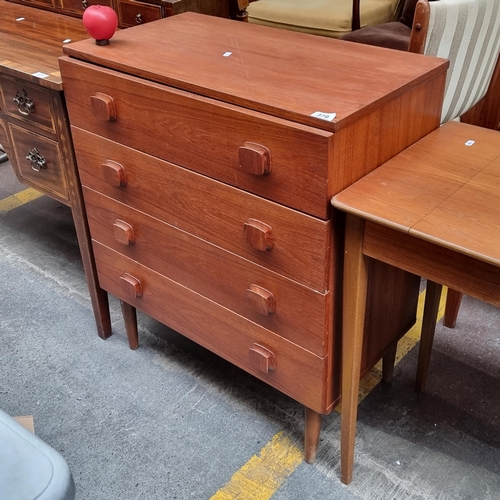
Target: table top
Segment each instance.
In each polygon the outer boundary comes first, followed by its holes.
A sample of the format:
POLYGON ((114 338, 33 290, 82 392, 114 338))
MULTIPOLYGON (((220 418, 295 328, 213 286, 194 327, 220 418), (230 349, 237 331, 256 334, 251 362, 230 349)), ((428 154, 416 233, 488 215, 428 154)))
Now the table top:
POLYGON ((89 40, 69 44, 64 47, 65 54, 106 67, 216 99, 333 132, 358 119, 447 69, 448 61, 436 58, 251 24, 189 12, 123 30, 115 34, 108 46, 97 46, 89 40), (332 121, 310 116, 315 112, 337 114, 332 121))
POLYGON ((67 43, 88 38, 81 20, 64 15, 35 8, 16 4, 0 0, 0 72, 15 77, 21 77, 34 83, 57 90, 62 90, 62 83, 58 63, 58 57, 63 55, 62 46, 67 43))
POLYGON ((500 132, 450 121, 334 197, 331 203, 337 208, 360 217, 392 228, 495 265, 500 266, 500 132))

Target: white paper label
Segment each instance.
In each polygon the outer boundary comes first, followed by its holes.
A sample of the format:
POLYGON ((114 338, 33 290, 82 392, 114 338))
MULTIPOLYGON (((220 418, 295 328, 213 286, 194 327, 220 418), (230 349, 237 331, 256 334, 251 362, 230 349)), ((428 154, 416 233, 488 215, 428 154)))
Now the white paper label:
POLYGON ((71 42, 71 39, 66 39, 61 43, 67 43, 71 42))
POLYGON ((226 52, 223 54, 223 57, 228 57, 233 54, 231 53, 233 52, 228 52, 230 51, 226 52))
POLYGON ((17 18, 16 21, 22 21, 26 19, 23 17, 19 17, 21 18, 17 18))
POLYGON ((335 119, 336 115, 336 113, 327 113, 318 111, 313 113, 312 112, 311 116, 314 117, 324 120, 328 121, 332 121, 335 119))
POLYGON ((476 142, 473 140, 467 140, 469 141, 465 142, 465 145, 467 146, 471 146, 476 142))
POLYGON ((38 78, 47 78, 49 75, 42 72, 35 72, 37 73, 33 73, 32 76, 34 76, 38 78))

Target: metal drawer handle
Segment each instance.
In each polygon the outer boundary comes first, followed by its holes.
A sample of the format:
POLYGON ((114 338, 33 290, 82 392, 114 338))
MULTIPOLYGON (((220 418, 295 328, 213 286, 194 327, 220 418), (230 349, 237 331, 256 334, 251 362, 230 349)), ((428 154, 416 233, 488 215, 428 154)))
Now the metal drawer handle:
POLYGON ((44 156, 40 155, 39 151, 36 148, 31 149, 26 157, 31 163, 31 168, 35 171, 39 172, 42 168, 43 169, 47 168, 47 162, 44 156))
POLYGON ((141 24, 143 21, 142 15, 139 13, 135 16, 135 20, 136 24, 141 24))
POLYGON ((23 89, 23 95, 20 94, 18 90, 16 93, 16 97, 12 99, 17 105, 19 113, 24 116, 27 116, 35 112, 35 104, 33 100, 29 98, 25 89, 23 89))
POLYGON ((82 9, 84 10, 88 7, 88 3, 87 0, 82 0, 82 9))

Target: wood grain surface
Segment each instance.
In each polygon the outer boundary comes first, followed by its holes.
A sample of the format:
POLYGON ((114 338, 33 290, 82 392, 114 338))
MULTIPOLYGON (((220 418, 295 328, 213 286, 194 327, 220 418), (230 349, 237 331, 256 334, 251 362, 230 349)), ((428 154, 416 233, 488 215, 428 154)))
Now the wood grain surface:
POLYGON ((65 54, 117 70, 238 105, 327 130, 336 131, 404 93, 416 87, 431 77, 446 71, 449 62, 436 58, 347 42, 255 25, 235 23, 229 20, 189 12, 117 33, 108 47, 98 47, 91 41, 78 42, 64 47, 65 54), (336 113, 336 117, 332 122, 310 116, 315 112, 336 113), (158 51, 158 39, 169 49, 158 51))

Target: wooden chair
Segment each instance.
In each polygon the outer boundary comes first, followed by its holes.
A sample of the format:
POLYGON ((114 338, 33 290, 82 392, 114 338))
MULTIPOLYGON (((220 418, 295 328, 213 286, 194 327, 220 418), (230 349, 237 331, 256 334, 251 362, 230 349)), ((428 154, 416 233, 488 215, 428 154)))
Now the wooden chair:
POLYGON ((275 27, 329 37, 338 38, 344 34, 358 29, 362 26, 367 26, 379 24, 392 20, 397 17, 402 0, 262 0, 254 1, 250 0, 247 10, 248 14, 248 21, 252 23, 275 27))

